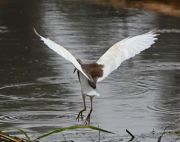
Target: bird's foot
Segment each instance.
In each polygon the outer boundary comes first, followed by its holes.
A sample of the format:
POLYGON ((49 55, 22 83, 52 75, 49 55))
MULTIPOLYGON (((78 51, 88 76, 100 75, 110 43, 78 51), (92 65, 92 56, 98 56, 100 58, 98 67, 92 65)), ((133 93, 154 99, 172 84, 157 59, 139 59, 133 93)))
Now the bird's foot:
POLYGON ((83 120, 83 114, 82 113, 86 110, 84 109, 80 111, 77 116, 76 119, 76 120, 80 121, 78 120, 83 120))
POLYGON ((84 122, 84 125, 90 125, 90 123, 91 111, 90 111, 84 122))

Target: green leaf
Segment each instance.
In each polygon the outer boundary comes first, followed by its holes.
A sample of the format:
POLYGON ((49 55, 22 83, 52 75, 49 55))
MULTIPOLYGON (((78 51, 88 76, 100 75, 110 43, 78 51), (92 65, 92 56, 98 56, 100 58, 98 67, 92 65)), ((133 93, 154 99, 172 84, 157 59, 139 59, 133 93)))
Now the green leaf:
POLYGON ((36 140, 39 139, 46 137, 50 135, 58 133, 69 130, 82 129, 87 129, 87 128, 95 130, 100 131, 107 133, 109 133, 113 134, 113 132, 108 131, 94 126, 88 125, 90 126, 80 125, 76 125, 74 126, 65 127, 61 128, 58 128, 54 130, 44 134, 38 137, 36 140))

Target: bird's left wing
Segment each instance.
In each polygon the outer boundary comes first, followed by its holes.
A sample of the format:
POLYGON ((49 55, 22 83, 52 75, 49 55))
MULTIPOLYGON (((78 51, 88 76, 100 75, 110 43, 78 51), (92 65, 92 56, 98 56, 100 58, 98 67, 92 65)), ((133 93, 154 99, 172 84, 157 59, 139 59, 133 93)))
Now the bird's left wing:
POLYGON ((140 35, 132 37, 129 37, 123 40, 118 42, 115 44, 104 53, 97 62, 98 64, 103 65, 103 76, 101 77, 97 80, 98 82, 103 80, 105 78, 113 71, 119 67, 122 62, 134 56, 144 50, 151 47, 151 45, 155 42, 157 34, 156 34, 152 31, 151 30, 150 32, 140 35))
POLYGON ((67 60, 71 62, 77 70, 79 70, 88 80, 92 81, 92 79, 90 79, 90 78, 83 70, 81 66, 73 55, 67 50, 62 46, 58 44, 53 41, 42 36, 34 29, 35 34, 40 37, 41 40, 51 49, 63 57, 67 60))

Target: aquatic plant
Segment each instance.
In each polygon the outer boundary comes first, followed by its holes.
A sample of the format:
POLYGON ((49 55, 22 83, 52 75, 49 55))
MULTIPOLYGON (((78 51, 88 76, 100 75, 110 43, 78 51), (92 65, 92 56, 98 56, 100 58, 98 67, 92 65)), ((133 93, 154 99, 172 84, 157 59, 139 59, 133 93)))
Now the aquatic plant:
POLYGON ((96 130, 100 132, 111 133, 113 134, 113 132, 97 127, 89 125, 85 126, 87 125, 77 125, 73 126, 65 127, 55 129, 44 134, 43 134, 37 138, 33 140, 31 140, 31 139, 25 131, 21 129, 17 128, 11 128, 17 130, 22 133, 25 137, 26 138, 21 138, 14 136, 9 135, 7 132, 1 131, 0 132, 0 142, 39 142, 40 139, 47 137, 54 134, 60 133, 64 131, 70 131, 78 129, 89 129, 96 130))

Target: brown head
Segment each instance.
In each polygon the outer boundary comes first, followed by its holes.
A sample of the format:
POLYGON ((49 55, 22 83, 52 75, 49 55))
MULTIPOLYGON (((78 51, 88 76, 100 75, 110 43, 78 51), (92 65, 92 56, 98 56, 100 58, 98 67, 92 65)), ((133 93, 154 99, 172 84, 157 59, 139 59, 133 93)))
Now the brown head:
MULTIPOLYGON (((79 59, 77 59, 78 62, 81 66, 83 70, 87 75, 88 77, 89 75, 89 78, 93 79, 88 81, 90 86, 93 86, 91 87, 96 88, 96 82, 99 77, 102 77, 103 73, 103 69, 102 71, 103 65, 100 65, 96 63, 85 64, 79 59)), ((75 67, 74 72, 75 73, 77 69, 75 67)), ((78 77, 79 79, 79 74, 78 77)))
POLYGON ((96 63, 92 63, 90 64, 82 64, 82 67, 85 72, 92 77, 92 79, 96 82, 99 77, 102 77, 103 73, 103 69, 102 71, 103 65, 100 65, 96 63))

